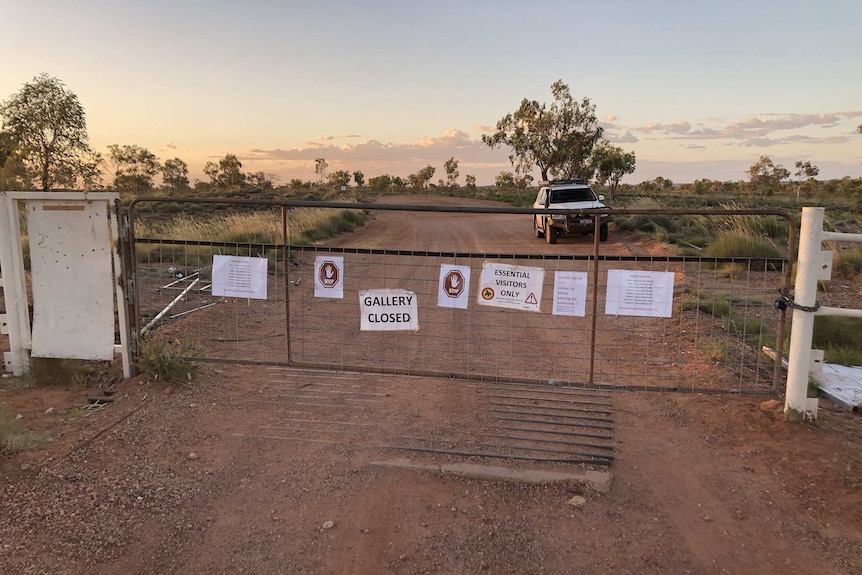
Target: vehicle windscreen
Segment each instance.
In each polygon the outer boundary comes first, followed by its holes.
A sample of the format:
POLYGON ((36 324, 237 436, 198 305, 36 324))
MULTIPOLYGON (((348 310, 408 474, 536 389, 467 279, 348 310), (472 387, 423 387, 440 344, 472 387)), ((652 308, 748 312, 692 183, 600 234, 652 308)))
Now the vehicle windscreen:
POLYGON ((596 197, 590 188, 580 188, 575 189, 551 190, 550 203, 564 203, 575 202, 596 201, 596 197))

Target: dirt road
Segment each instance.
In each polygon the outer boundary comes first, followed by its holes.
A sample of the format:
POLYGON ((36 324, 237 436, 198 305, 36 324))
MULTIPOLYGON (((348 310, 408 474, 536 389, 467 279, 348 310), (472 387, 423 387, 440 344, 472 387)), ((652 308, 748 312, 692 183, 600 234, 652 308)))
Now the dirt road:
MULTIPOLYGON (((612 487, 606 495, 574 483, 535 485, 491 481, 374 465, 395 458, 438 466, 466 458, 435 452, 408 452, 393 448, 419 438, 440 451, 456 451, 493 433, 489 394, 531 396, 524 389, 462 381, 206 364, 192 385, 169 386, 140 377, 117 384, 113 404, 91 413, 78 408, 95 389, 7 390, 0 392, 3 408, 35 429, 50 431, 53 443, 0 462, 0 573, 256 574, 669 573, 848 573, 862 571, 862 423, 858 416, 824 404, 817 425, 789 425, 777 412, 760 410, 761 397, 615 392, 609 397, 613 444, 612 487), (567 503, 578 494, 586 499, 580 507, 567 503)), ((480 229, 466 216, 416 216, 408 220, 390 212, 376 214, 365 228, 337 240, 340 245, 371 247, 378 241, 398 241, 407 249, 526 252, 533 245, 555 249, 591 249, 591 237, 573 238, 551 247, 530 236, 529 220, 480 229), (435 230, 433 245, 415 245, 422 226, 435 230)), ((585 466, 472 457, 471 463, 582 473, 585 466)), ((541 388, 555 400, 566 390, 541 388)), ((540 406, 545 395, 533 394, 532 404, 540 406)))

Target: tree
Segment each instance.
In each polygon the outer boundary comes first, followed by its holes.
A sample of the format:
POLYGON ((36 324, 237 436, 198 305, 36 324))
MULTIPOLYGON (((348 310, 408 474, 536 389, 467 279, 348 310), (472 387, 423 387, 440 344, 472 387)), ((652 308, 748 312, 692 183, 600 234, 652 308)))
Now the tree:
POLYGON ((333 172, 327 176, 327 182, 331 185, 338 187, 347 186, 350 181, 351 175, 348 171, 344 170, 338 170, 333 172))
POLYGON ((501 171, 495 178, 495 186, 498 188, 514 188, 515 186, 514 176, 512 172, 505 171, 501 171))
POLYGON ((369 179, 369 187, 373 190, 377 192, 387 192, 392 181, 391 175, 385 174, 384 175, 376 176, 369 179))
POLYGON ((219 165, 209 160, 205 165, 203 170, 206 175, 210 178, 210 184, 214 186, 218 185, 219 169, 219 165))
POLYGON ((20 155, 17 140, 11 132, 0 131, 0 191, 17 190, 23 189, 27 180, 27 174, 26 167, 20 155))
POLYGON ((596 179, 598 186, 608 186, 611 201, 614 200, 616 190, 622 177, 635 171, 636 160, 634 152, 625 152, 619 147, 606 142, 602 142, 593 148, 592 163, 596 170, 596 179))
POLYGON ((798 181, 796 198, 799 199, 801 190, 803 186, 803 178, 809 186, 813 186, 816 182, 815 178, 819 173, 819 168, 811 163, 810 161, 798 161, 794 164, 797 169, 794 175, 796 176, 798 181))
POLYGON ((315 158, 315 173, 319 176, 319 181, 322 185, 324 178, 325 174, 328 167, 328 164, 324 158, 315 158))
POLYGON ((86 187, 95 186, 99 175, 98 166, 100 157, 89 147, 85 113, 76 95, 67 89, 59 79, 42 74, 23 86, 21 90, 0 105, 0 116, 3 128, 11 133, 17 142, 17 151, 27 171, 28 179, 38 182, 41 189, 47 191, 58 185, 74 187, 80 178, 86 187))
POLYGON ((114 180, 114 188, 119 191, 140 191, 153 189, 153 178, 160 172, 161 168, 157 157, 147 149, 136 145, 121 145, 113 144, 108 146, 108 162, 113 166, 114 180))
POLYGON ((780 165, 774 164, 770 158, 764 155, 760 157, 759 161, 750 167, 747 173, 749 174, 752 187, 760 192, 761 199, 766 195, 771 195, 780 184, 781 181, 789 178, 790 172, 780 165))
POLYGON ((365 184, 365 177, 362 171, 357 170, 353 172, 353 179, 357 187, 362 188, 365 184))
POLYGON ((173 158, 165 161, 162 169, 163 185, 177 191, 189 188, 188 169, 188 165, 181 158, 173 158))
POLYGON ((251 187, 263 190, 270 190, 273 188, 275 176, 271 175, 268 175, 262 171, 258 171, 246 175, 246 183, 251 187))
POLYGON ((224 158, 219 161, 219 166, 218 183, 220 187, 229 187, 242 186, 245 182, 245 175, 241 170, 242 164, 236 155, 228 153, 224 158))
POLYGON ((539 168, 542 180, 547 180, 549 175, 570 178, 589 178, 592 174, 592 167, 589 161, 593 148, 601 139, 603 131, 595 114, 595 107, 587 97, 578 102, 572 97, 568 85, 559 80, 550 86, 555 102, 549 106, 534 100, 523 99, 518 110, 503 117, 496 125, 497 132, 491 135, 482 135, 482 141, 492 149, 505 144, 511 148, 510 161, 517 173, 528 172, 534 167, 539 168))
POLYGON ((416 173, 408 176, 408 181, 411 187, 418 189, 424 189, 432 179, 436 170, 436 168, 430 165, 428 165, 416 173))
POLYGON ((450 188, 458 188, 457 179, 460 175, 458 169, 459 161, 453 157, 450 157, 444 164, 444 169, 446 173, 446 180, 445 185, 450 188))
POLYGON ((465 175, 465 187, 469 189, 474 190, 476 189, 476 177, 477 176, 469 174, 465 175))
POLYGON ((529 174, 523 174, 514 178, 514 185, 516 189, 521 190, 525 190, 531 185, 534 180, 533 176, 529 174))

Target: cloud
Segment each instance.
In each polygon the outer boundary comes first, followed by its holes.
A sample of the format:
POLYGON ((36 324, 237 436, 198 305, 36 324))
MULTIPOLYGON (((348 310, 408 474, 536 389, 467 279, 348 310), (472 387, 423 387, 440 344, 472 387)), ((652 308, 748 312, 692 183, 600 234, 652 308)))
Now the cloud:
POLYGON ((331 169, 337 166, 376 165, 401 174, 411 173, 427 164, 439 166, 449 157, 456 157, 464 168, 473 165, 508 165, 508 150, 493 150, 480 140, 474 140, 465 132, 452 128, 437 136, 424 136, 415 142, 403 144, 385 143, 374 139, 354 143, 348 142, 339 146, 332 143, 307 142, 301 147, 286 149, 251 149, 239 156, 242 161, 256 161, 290 163, 301 163, 310 162, 322 156, 329 162, 331 169))
POLYGON ((636 143, 640 141, 638 137, 634 135, 631 131, 626 131, 625 134, 620 135, 607 132, 604 133, 604 138, 612 143, 636 143))
POLYGON ((178 149, 176 144, 172 143, 169 143, 165 145, 166 148, 174 150, 178 149))
POLYGON ((318 136, 318 140, 324 142, 331 141, 337 139, 348 139, 357 138, 361 137, 357 134, 349 134, 347 135, 336 136, 330 135, 322 135, 318 136))
POLYGON ((651 123, 639 128, 635 128, 636 131, 644 132, 646 133, 657 132, 669 134, 684 134, 691 131, 691 126, 689 122, 685 121, 681 121, 670 124, 651 123))
POLYGON ((707 149, 707 146, 702 145, 698 144, 689 144, 683 147, 686 149, 697 150, 703 149, 707 149))
POLYGON ((497 131, 496 128, 490 126, 477 124, 478 125, 474 125, 474 129, 481 133, 493 133, 497 131))
POLYGON ((612 115, 608 115, 603 118, 603 121, 608 122, 615 122, 617 119, 617 117, 612 115))

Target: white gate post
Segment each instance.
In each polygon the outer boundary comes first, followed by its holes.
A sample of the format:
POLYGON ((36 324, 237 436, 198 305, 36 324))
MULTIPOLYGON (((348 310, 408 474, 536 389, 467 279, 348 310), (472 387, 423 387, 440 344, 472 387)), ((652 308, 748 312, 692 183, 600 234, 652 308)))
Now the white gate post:
POLYGON ((784 413, 790 415, 800 415, 812 419, 816 418, 817 398, 810 402, 807 396, 810 366, 812 354, 811 350, 819 270, 821 266, 821 254, 822 228, 825 210, 821 207, 804 207, 802 213, 795 285, 794 304, 789 352, 789 362, 784 413), (809 308, 808 312, 798 307, 809 308))

